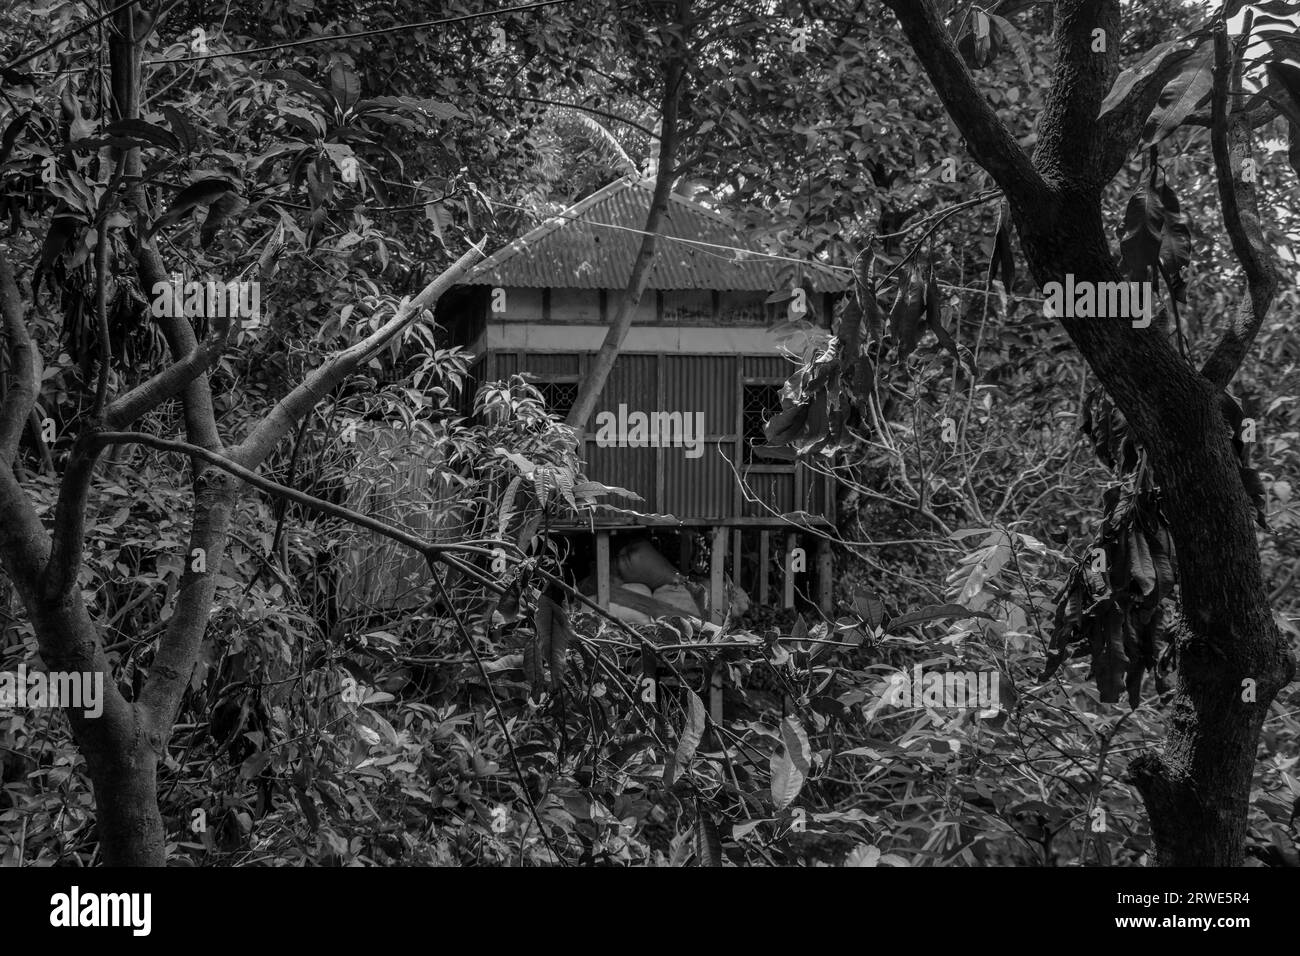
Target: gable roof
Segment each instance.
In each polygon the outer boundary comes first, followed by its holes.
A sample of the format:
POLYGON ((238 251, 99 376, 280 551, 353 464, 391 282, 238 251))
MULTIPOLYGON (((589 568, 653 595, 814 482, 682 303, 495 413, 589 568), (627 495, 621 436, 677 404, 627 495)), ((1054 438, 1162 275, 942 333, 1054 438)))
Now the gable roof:
MULTIPOLYGON (((652 196, 653 180, 626 176, 603 187, 493 254, 471 270, 462 284, 510 287, 597 289, 626 289, 639 248, 652 196)), ((840 274, 822 265, 770 258, 726 217, 680 195, 672 194, 660 230, 660 240, 646 289, 655 290, 773 291, 790 287, 796 269, 806 277, 813 292, 842 291, 849 283, 840 274)))

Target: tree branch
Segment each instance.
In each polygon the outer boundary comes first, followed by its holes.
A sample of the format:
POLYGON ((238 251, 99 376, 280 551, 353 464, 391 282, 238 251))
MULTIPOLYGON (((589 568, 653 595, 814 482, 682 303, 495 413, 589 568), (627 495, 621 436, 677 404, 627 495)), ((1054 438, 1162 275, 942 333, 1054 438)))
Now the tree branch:
POLYGON ((1027 203, 1035 202, 1048 192, 1045 181, 1011 133, 979 90, 931 0, 883 0, 897 17, 910 44, 963 137, 975 161, 986 170, 1007 194, 1027 203))
POLYGON ((256 467, 295 425, 349 374, 391 343, 393 339, 421 317, 424 311, 433 307, 444 292, 459 281, 482 255, 485 238, 473 246, 416 296, 399 307, 394 317, 365 339, 332 356, 312 372, 274 407, 239 445, 230 451, 230 459, 247 468, 256 467))
POLYGON ((9 258, 7 249, 0 248, 0 309, 11 361, 10 376, 0 409, 0 470, 11 472, 23 430, 37 397, 37 384, 35 380, 35 349, 25 322, 21 296, 9 258))
MULTIPOLYGON (((181 393, 185 415, 187 436, 191 442, 204 448, 219 449, 223 446, 216 424, 215 411, 205 368, 182 388, 181 393)), ((183 303, 176 302, 168 315, 160 316, 157 321, 175 361, 181 362, 197 348, 198 341, 189 322, 184 316, 183 303)), ((161 285, 171 288, 172 284, 153 240, 138 245, 136 252, 137 272, 143 289, 154 289, 161 285)), ((141 234, 145 225, 143 211, 137 220, 137 234, 141 234)))
MULTIPOLYGON (((411 548, 421 554, 437 556, 445 552, 459 552, 490 558, 494 555, 490 548, 468 543, 456 544, 439 544, 425 541, 383 521, 279 483, 265 477, 224 455, 189 443, 161 438, 143 433, 111 431, 100 433, 97 437, 102 445, 132 443, 195 457, 240 479, 250 485, 275 496, 289 500, 320 513, 341 519, 411 548)), ((482 543, 494 546, 509 547, 509 542, 488 541, 482 543)))
MULTIPOLYGON (((1186 57, 1175 54, 1167 57, 1157 69, 1134 84, 1119 103, 1109 109, 1098 123, 1098 137, 1102 144, 1099 175, 1103 183, 1108 183, 1122 169, 1137 146, 1141 135, 1165 87, 1182 68, 1186 57)), ((1195 117, 1189 117, 1188 122, 1195 122, 1195 117)))
MULTIPOLYGON (((1106 174, 1110 162, 1105 130, 1099 129, 1098 114, 1118 72, 1117 53, 1121 31, 1118 0, 1059 0, 1055 5, 1055 43, 1057 60, 1052 81, 1040 119, 1039 136, 1033 162, 1049 182, 1062 189, 1100 190, 1115 173, 1106 174), (1104 49, 1094 49, 1104 41, 1104 49)), ((1138 123, 1136 109, 1129 123, 1138 123)), ((1154 98, 1147 112, 1155 105, 1154 98)))
POLYGON ((1226 387, 1243 361, 1266 317, 1278 287, 1278 275, 1260 226, 1256 185, 1241 175, 1242 163, 1251 156, 1250 120, 1247 115, 1229 112, 1229 94, 1232 87, 1241 85, 1239 76, 1234 73, 1230 58, 1226 27, 1221 21, 1214 28, 1215 61, 1212 106, 1211 142, 1224 223, 1234 254, 1241 264, 1247 279, 1246 295, 1202 370, 1202 374, 1219 388, 1226 387))
POLYGON ((104 416, 105 426, 114 429, 124 428, 184 389, 206 372, 224 350, 233 325, 229 316, 215 317, 209 335, 182 359, 120 397, 110 404, 104 416))

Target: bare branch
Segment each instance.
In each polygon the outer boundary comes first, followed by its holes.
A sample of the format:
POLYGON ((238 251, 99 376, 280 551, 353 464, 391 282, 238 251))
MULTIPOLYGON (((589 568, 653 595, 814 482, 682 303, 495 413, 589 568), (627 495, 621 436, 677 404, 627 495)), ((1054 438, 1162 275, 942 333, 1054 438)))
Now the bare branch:
POLYGON ((979 90, 931 0, 883 0, 897 17, 915 54, 929 76, 947 111, 959 128, 975 161, 986 170, 1006 193, 1024 202, 1033 202, 1047 193, 1046 183, 1011 133, 979 90))
POLYGON ((1203 375, 1221 389, 1229 383, 1240 366, 1266 317, 1278 287, 1278 275, 1260 226, 1257 191, 1253 176, 1242 175, 1242 164, 1251 157, 1250 118, 1240 113, 1229 114, 1229 91, 1241 81, 1233 74, 1225 25, 1221 21, 1214 30, 1215 65, 1212 110, 1211 141, 1224 224, 1235 255, 1241 264, 1247 279, 1246 295, 1202 370, 1203 375))
MULTIPOLYGON (((216 424, 215 410, 205 368, 180 391, 185 413, 187 435, 191 442, 204 448, 219 449, 223 446, 216 424)), ((157 321, 174 359, 180 363, 196 349, 198 342, 190 323, 184 316, 184 310, 178 302, 172 309, 168 310, 157 321)), ((171 288, 169 277, 152 239, 138 246, 136 251, 137 271, 142 288, 153 289, 163 286, 171 288)), ((143 206, 138 206, 137 234, 143 234, 143 206)))
POLYGON ((226 345, 233 323, 226 317, 215 317, 209 335, 186 356, 157 375, 116 399, 107 409, 104 420, 107 427, 114 429, 124 428, 184 389, 206 372, 220 356, 226 345))
POLYGON ((444 292, 459 281, 483 253, 485 239, 474 245, 444 272, 428 284, 418 295, 401 306, 392 319, 365 339, 330 357, 278 403, 239 445, 231 450, 231 459, 246 467, 256 467, 297 423, 348 375, 392 342, 394 338, 419 319, 426 309, 431 309, 444 292))

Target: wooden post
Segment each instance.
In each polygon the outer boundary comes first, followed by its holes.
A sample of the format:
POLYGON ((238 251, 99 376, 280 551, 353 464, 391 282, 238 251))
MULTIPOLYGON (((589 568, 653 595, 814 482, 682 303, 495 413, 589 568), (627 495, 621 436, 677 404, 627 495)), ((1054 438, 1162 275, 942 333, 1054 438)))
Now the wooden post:
POLYGON ((732 533, 731 552, 731 562, 732 570, 731 575, 733 583, 736 587, 742 587, 742 532, 740 528, 735 528, 732 533))
POLYGON ((833 564, 830 543, 826 538, 819 538, 817 546, 818 601, 819 607, 823 614, 829 615, 832 610, 833 582, 833 564))
POLYGON ((610 602, 611 586, 610 561, 610 533, 606 531, 598 531, 596 537, 597 555, 596 559, 597 567, 597 602, 600 607, 607 610, 610 602))
POLYGON ((759 554, 758 601, 760 606, 767 606, 770 598, 769 590, 770 532, 764 528, 760 533, 759 554))
MULTIPOLYGON (((724 604, 725 598, 724 575, 727 539, 727 528, 717 526, 713 529, 711 546, 710 605, 710 619, 712 623, 721 624, 724 618, 724 604)), ((710 680, 710 715, 715 725, 721 726, 723 718, 722 683, 721 674, 718 662, 713 662, 710 680)))
POLYGON ((690 530, 679 531, 679 571, 684 575, 690 574, 692 565, 694 537, 690 530))
POLYGON ((798 544, 798 536, 793 532, 787 533, 783 575, 783 589, 782 608, 794 608, 794 580, 796 572, 793 567, 793 553, 798 544))

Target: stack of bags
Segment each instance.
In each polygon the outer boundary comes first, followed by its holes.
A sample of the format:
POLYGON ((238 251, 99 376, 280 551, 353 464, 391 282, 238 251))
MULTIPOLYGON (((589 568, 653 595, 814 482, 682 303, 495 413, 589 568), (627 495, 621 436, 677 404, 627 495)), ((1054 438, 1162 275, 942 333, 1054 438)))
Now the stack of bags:
MULTIPOLYGON (((611 588, 622 588, 649 597, 678 609, 685 615, 700 616, 701 609, 682 577, 653 545, 649 540, 642 538, 631 542, 618 552, 611 570, 611 588)), ((621 605, 614 598, 609 609, 612 614, 629 623, 648 623, 651 617, 642 611, 621 605)))

